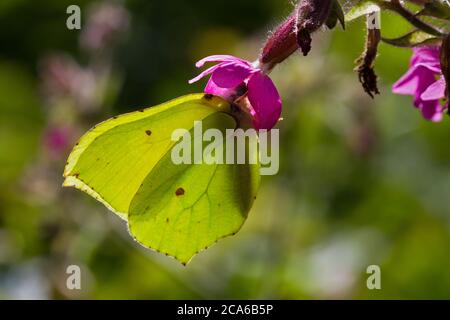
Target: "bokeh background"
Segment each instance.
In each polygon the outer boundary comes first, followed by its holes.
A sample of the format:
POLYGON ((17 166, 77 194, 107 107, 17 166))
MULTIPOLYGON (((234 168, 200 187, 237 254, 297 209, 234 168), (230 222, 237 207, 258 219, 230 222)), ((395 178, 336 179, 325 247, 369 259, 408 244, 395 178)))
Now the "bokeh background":
MULTIPOLYGON (((391 86, 407 69, 411 52, 381 44, 377 66, 382 94, 372 101, 361 89, 352 65, 362 50, 365 32, 363 20, 348 24, 347 30, 321 31, 314 36, 314 47, 309 57, 296 54, 271 74, 284 100, 283 120, 279 125, 281 132, 280 172, 277 176, 263 178, 260 194, 243 228, 236 236, 227 238, 195 257, 187 267, 136 245, 128 234, 126 225, 99 203, 79 191, 61 188, 63 166, 73 144, 89 127, 113 115, 160 103, 184 94, 201 91, 203 83, 189 86, 186 81, 198 73, 193 63, 208 54, 232 54, 252 60, 256 58, 266 35, 293 9, 289 0, 166 1, 130 0, 124 1, 9 0, 0 2, 0 299, 75 299, 178 299, 248 298, 311 299, 450 298, 450 118, 438 124, 426 122, 413 107, 411 98, 391 94, 391 86), (66 267, 72 263, 82 267, 82 291, 66 289, 66 267), (66 8, 72 4, 80 5, 82 12, 82 30, 66 29, 66 8), (379 264, 382 274, 382 290, 367 290, 366 267, 379 264)), ((399 36, 409 30, 409 26, 394 15, 383 13, 382 30, 385 37, 399 36)))

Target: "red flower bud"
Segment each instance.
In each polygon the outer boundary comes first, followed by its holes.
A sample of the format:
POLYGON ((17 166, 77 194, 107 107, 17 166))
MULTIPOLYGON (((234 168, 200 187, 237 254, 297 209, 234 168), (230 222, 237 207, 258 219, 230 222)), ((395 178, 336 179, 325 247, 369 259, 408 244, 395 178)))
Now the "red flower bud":
POLYGON ((338 20, 344 28, 344 20, 342 10, 337 0, 300 0, 294 11, 289 18, 280 25, 271 35, 262 50, 260 61, 263 66, 268 70, 272 69, 275 65, 281 62, 287 58, 299 48, 301 48, 304 55, 307 55, 311 48, 311 34, 325 24, 330 28, 334 28, 338 20))
POLYGON ((264 47, 261 54, 260 61, 262 64, 267 65, 267 69, 272 69, 275 65, 282 62, 292 54, 298 49, 298 45, 296 39, 296 26, 297 18, 295 15, 291 15, 287 20, 283 22, 269 38, 264 47))

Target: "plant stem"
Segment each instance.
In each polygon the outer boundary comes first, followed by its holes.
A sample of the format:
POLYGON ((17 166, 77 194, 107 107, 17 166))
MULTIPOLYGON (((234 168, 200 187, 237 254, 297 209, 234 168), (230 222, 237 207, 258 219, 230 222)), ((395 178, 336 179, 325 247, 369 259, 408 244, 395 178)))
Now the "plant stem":
POLYGON ((392 0, 389 2, 377 0, 377 4, 386 9, 396 12, 414 26, 419 29, 430 34, 440 37, 444 36, 445 34, 429 24, 424 22, 416 17, 413 13, 403 7, 399 0, 392 0))

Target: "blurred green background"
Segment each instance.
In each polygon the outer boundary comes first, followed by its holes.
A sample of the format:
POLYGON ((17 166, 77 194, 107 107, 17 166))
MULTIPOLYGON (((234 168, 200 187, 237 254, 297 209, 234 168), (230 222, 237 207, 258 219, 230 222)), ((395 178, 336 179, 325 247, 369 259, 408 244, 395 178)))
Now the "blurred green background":
MULTIPOLYGON (((123 1, 3 0, 0 4, 0 298, 77 299, 175 299, 179 298, 310 299, 450 298, 450 147, 450 118, 438 124, 426 122, 412 105, 411 97, 394 96, 389 88, 407 69, 411 51, 381 45, 377 66, 382 94, 372 101, 361 89, 353 69, 353 62, 362 50, 364 39, 364 20, 349 24, 347 30, 321 31, 315 34, 313 50, 309 56, 295 55, 271 73, 284 101, 283 120, 279 125, 281 132, 280 172, 277 176, 263 178, 260 194, 243 228, 236 236, 227 238, 195 257, 186 268, 171 259, 141 248, 128 235, 126 225, 99 203, 79 191, 61 188, 63 166, 73 144, 90 126, 113 115, 160 103, 183 94, 202 91, 203 82, 190 87, 186 81, 196 75, 195 61, 209 54, 231 54, 254 60, 266 35, 293 9, 289 0, 170 1, 134 0, 123 1), (66 268, 73 263, 82 267, 82 290, 66 290, 66 268), (82 9, 82 27, 80 31, 66 29, 66 7, 77 3, 82 9), (380 265, 382 290, 368 290, 366 268, 370 265, 380 265)), ((383 13, 382 32, 387 37, 399 36, 409 30, 409 26, 393 15, 383 13)))

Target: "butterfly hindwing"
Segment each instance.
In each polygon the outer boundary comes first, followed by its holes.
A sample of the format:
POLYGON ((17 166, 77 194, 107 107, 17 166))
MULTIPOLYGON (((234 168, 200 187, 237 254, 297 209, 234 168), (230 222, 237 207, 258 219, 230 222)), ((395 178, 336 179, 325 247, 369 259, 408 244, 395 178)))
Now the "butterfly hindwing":
MULTIPOLYGON (((137 241, 145 246, 174 257, 183 263, 187 263, 192 256, 213 244, 219 239, 237 233, 244 222, 256 196, 260 180, 259 165, 255 154, 250 155, 248 145, 252 142, 246 141, 246 156, 255 159, 254 164, 208 164, 204 162, 199 164, 174 164, 169 153, 163 158, 145 180, 133 200, 130 207, 129 222, 130 231, 137 241)), ((224 137, 223 142, 219 147, 226 150, 226 144, 236 137, 226 134, 226 129, 235 129, 236 121, 230 116, 224 113, 216 113, 205 118, 202 123, 204 132, 209 128, 219 129, 224 137)), ((191 129, 190 137, 195 136, 191 129)), ((249 139, 256 139, 255 135, 249 139)), ((206 151, 205 145, 209 143, 203 142, 206 151)))

